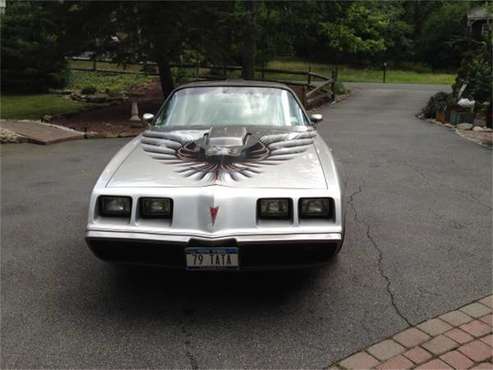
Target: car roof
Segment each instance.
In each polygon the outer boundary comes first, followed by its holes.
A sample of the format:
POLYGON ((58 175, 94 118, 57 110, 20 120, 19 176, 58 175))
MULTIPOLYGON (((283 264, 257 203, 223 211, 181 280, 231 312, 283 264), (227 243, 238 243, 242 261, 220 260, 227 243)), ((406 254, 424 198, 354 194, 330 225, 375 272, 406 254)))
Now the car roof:
POLYGON ((277 82, 264 81, 248 80, 244 80, 238 79, 236 80, 228 80, 206 81, 199 81, 191 82, 186 84, 180 85, 177 89, 187 88, 194 87, 212 87, 216 86, 221 87, 235 86, 240 87, 269 87, 274 88, 291 89, 285 84, 277 82))

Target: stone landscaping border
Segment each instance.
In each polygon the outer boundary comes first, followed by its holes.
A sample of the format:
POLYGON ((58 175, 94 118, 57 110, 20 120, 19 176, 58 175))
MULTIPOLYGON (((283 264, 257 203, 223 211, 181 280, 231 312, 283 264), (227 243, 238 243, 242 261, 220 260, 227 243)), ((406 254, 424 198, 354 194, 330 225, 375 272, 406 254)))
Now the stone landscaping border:
POLYGON ((447 369, 493 369, 493 295, 489 295, 460 308, 423 322, 407 329, 350 356, 330 366, 329 369, 447 369))
POLYGON ((493 143, 493 129, 488 128, 479 126, 474 126, 468 123, 462 123, 455 126, 449 123, 443 123, 437 120, 433 119, 426 119, 418 115, 417 117, 429 123, 445 127, 450 129, 454 129, 457 134, 466 140, 471 141, 484 147, 492 149, 493 143))
POLYGON ((0 126, 0 144, 29 142, 28 141, 28 139, 21 135, 20 135, 13 131, 8 129, 2 128, 0 126))

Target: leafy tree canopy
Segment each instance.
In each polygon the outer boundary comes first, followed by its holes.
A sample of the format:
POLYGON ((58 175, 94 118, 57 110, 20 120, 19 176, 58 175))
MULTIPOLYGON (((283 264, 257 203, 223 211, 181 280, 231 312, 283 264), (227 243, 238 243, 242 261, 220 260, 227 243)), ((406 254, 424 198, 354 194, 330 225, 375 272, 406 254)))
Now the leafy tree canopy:
POLYGON ((383 30, 388 27, 389 21, 388 17, 373 3, 370 7, 368 3, 361 3, 357 2, 351 4, 337 21, 320 22, 321 30, 325 33, 329 47, 339 53, 343 53, 352 54, 356 56, 363 55, 374 55, 386 49, 385 41, 383 35, 383 30))
POLYGON ((393 1, 315 1, 279 2, 246 0, 185 2, 181 1, 26 1, 8 0, 7 13, 2 19, 3 86, 24 86, 34 90, 33 81, 39 81, 39 86, 53 86, 63 82, 64 55, 76 55, 87 51, 124 63, 139 61, 157 62, 163 91, 165 95, 175 86, 169 64, 180 62, 188 63, 239 64, 243 66, 243 78, 253 78, 255 65, 263 64, 275 56, 292 56, 335 64, 344 63, 376 66, 385 61, 391 64, 426 64, 436 69, 457 68, 464 52, 471 47, 465 33, 465 20, 468 9, 484 2, 425 1, 415 0, 393 1))
POLYGON ((2 91, 29 92, 44 91, 51 87, 62 87, 65 81, 65 66, 64 51, 61 47, 56 18, 52 16, 57 3, 40 3, 36 1, 7 1, 6 13, 2 16, 1 29, 1 54, 2 58, 1 73, 1 83, 2 91))

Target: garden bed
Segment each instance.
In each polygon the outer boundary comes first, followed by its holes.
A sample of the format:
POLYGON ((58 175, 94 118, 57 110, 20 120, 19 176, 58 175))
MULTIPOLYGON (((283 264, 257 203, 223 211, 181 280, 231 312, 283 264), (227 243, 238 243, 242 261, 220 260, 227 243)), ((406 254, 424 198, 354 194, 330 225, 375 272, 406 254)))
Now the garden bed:
POLYGON ((143 113, 151 113, 155 114, 162 104, 163 98, 159 84, 156 80, 144 85, 136 87, 131 90, 131 94, 137 97, 134 99, 130 99, 124 102, 82 112, 75 114, 65 114, 54 117, 51 122, 63 126, 80 131, 85 132, 87 137, 126 137, 135 136, 145 129, 146 125, 142 122, 138 122, 130 121, 132 101, 136 101, 138 105, 140 117, 143 113))

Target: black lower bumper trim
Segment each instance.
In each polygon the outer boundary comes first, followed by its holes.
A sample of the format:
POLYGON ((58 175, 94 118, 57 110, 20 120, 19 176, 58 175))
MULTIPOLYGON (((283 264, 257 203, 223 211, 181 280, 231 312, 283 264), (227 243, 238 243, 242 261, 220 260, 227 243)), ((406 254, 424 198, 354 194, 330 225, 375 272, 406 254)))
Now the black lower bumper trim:
POLYGON ((185 257, 184 248, 191 246, 196 247, 201 245, 208 246, 233 246, 239 248, 240 269, 245 269, 287 267, 296 267, 316 265, 326 262, 341 248, 341 242, 335 241, 308 241, 288 242, 279 244, 244 243, 238 244, 234 239, 217 243, 213 242, 204 243, 192 240, 188 243, 174 243, 144 240, 97 238, 88 238, 85 239, 89 247, 98 258, 110 262, 136 264, 147 264, 158 265, 173 268, 185 268, 185 257))

